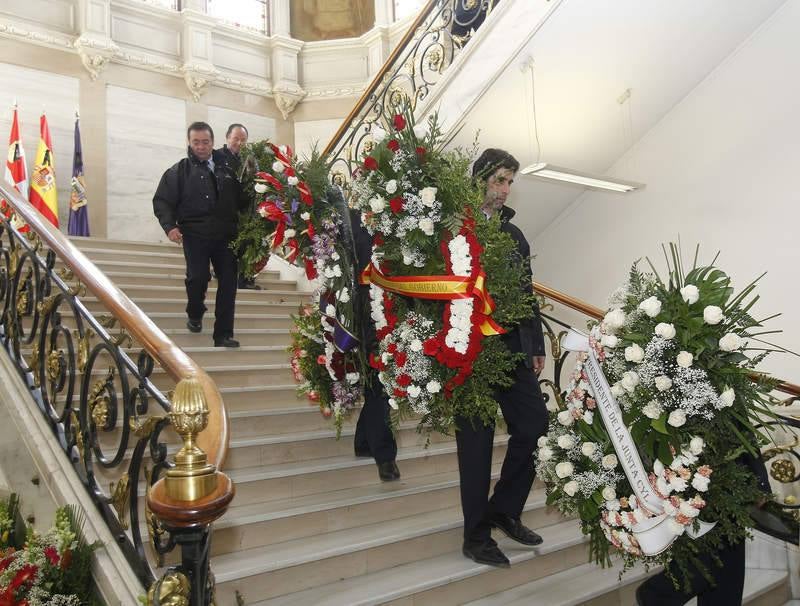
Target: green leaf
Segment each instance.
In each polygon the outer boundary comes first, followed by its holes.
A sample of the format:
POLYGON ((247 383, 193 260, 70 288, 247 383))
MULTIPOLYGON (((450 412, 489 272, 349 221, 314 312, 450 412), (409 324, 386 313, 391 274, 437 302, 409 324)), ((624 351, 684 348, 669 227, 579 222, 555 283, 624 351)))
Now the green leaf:
POLYGON ((650 425, 657 431, 662 434, 669 435, 670 433, 667 427, 667 414, 665 413, 656 419, 651 420, 650 425))

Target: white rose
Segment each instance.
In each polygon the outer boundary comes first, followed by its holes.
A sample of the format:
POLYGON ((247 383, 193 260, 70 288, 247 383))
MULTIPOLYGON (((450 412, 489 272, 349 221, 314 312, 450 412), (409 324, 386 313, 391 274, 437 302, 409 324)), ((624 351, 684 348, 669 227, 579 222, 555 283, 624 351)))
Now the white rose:
POLYGON ((408 386, 407 391, 408 395, 412 398, 418 398, 421 393, 421 389, 419 386, 415 385, 412 385, 408 386))
POLYGON ((563 435, 558 438, 557 443, 559 447, 565 450, 571 449, 575 444, 575 440, 573 436, 569 435, 563 435))
POLYGON ((639 303, 638 309, 642 310, 648 316, 652 318, 656 317, 661 311, 662 304, 656 296, 652 296, 639 303))
POLYGON ((291 186, 295 186, 299 183, 299 179, 295 176, 289 176, 287 179, 287 183, 291 186))
POLYGON ((742 346, 742 340, 740 336, 734 333, 728 333, 719 340, 719 348, 724 351, 729 352, 734 351, 738 349, 742 346))
POLYGON ((375 126, 370 133, 373 140, 375 144, 378 144, 386 138, 387 132, 379 127, 375 126))
POLYGON ((671 489, 675 492, 683 492, 687 488, 687 484, 685 480, 679 476, 675 474, 672 478, 669 483, 671 489))
POLYGON ((419 228, 425 235, 432 236, 435 230, 435 226, 433 222, 430 218, 425 217, 420 220, 418 224, 419 228))
POLYGON ((289 228, 284 231, 284 236, 287 238, 292 238, 296 235, 296 231, 293 229, 289 228))
POLYGON ((330 316, 335 316, 336 312, 336 310, 334 306, 330 304, 328 304, 325 309, 325 315, 330 316))
POLYGON ((669 415, 667 421, 668 424, 674 427, 680 427, 685 424, 686 420, 686 414, 681 410, 673 410, 669 415))
POLYGON ((602 495, 603 499, 607 501, 611 501, 616 499, 616 493, 614 488, 610 486, 605 486, 602 491, 602 495))
POLYGON ((426 386, 426 389, 429 393, 434 394, 439 392, 441 388, 441 386, 439 382, 435 381, 431 380, 433 381, 428 382, 426 386))
POLYGON ((267 190, 267 186, 265 184, 261 183, 256 183, 254 187, 255 191, 260 194, 264 194, 267 190))
POLYGON ((638 374, 632 371, 628 371, 623 374, 621 382, 623 388, 630 393, 634 391, 636 387, 639 383, 639 378, 638 374))
POLYGON ((423 204, 428 207, 432 207, 436 199, 436 195, 438 190, 436 187, 426 187, 419 191, 420 198, 423 204))
POLYGON ((413 127, 413 131, 416 138, 420 140, 425 138, 427 134, 427 129, 424 124, 418 124, 413 127))
POLYGON ((394 194, 397 190, 397 181, 393 179, 386 182, 385 187, 386 190, 388 194, 394 194))
POLYGON ((386 206, 386 202, 385 199, 379 196, 370 199, 369 204, 372 211, 377 214, 383 212, 386 206))
POLYGON ((577 482, 573 480, 571 480, 564 485, 562 489, 564 493, 571 497, 577 493, 579 486, 577 482))
POLYGON ((657 390, 662 392, 668 390, 672 387, 672 380, 668 376, 664 375, 659 375, 661 376, 656 377, 654 381, 657 390))
POLYGON ((690 440, 689 447, 689 451, 694 455, 700 455, 704 448, 705 444, 703 438, 696 436, 690 440))
POLYGON ((660 405, 657 401, 654 400, 649 402, 642 409, 642 413, 647 417, 651 419, 656 419, 660 417, 662 412, 662 409, 660 405))
POLYGON ((637 344, 633 344, 629 346, 624 349, 625 359, 630 362, 637 363, 641 363, 644 359, 645 351, 637 344))
POLYGON ((704 320, 706 324, 712 325, 716 325, 720 323, 724 318, 721 307, 711 305, 704 308, 703 315, 704 320))
POLYGON ((284 167, 283 163, 278 160, 277 160, 273 162, 272 166, 272 170, 277 173, 282 173, 284 169, 284 167))
POLYGON ((728 387, 720 395, 719 400, 722 407, 727 407, 731 406, 734 402, 735 398, 735 392, 732 388, 728 387))
POLYGON ((676 359, 678 366, 684 368, 688 368, 692 366, 693 360, 693 354, 685 351, 681 351, 677 356, 676 359))
POLYGON ((393 409, 397 411, 398 407, 396 400, 394 398, 390 398, 388 401, 389 406, 393 409))
POLYGON ((590 457, 596 452, 597 448, 596 443, 590 442, 584 442, 581 447, 581 451, 584 456, 590 457))
POLYGON ((337 300, 343 303, 346 303, 350 301, 349 289, 345 287, 339 291, 337 291, 336 296, 337 300))
POLYGON ((682 501, 679 508, 681 514, 687 517, 695 517, 699 515, 699 510, 687 501, 682 501))
POLYGON ((658 459, 656 459, 653 464, 653 470, 656 476, 661 476, 664 472, 665 469, 663 463, 658 459))
POLYGON ((333 267, 333 273, 334 277, 341 277, 342 275, 342 271, 341 267, 338 264, 333 267))
POLYGON ((667 323, 658 323, 655 328, 655 334, 664 339, 669 340, 675 337, 676 333, 676 330, 673 324, 667 323))
POLYGON ((710 480, 706 477, 698 473, 693 476, 691 484, 693 488, 700 492, 705 492, 707 491, 710 480))
POLYGON ((301 212, 300 218, 305 221, 306 221, 310 220, 310 216, 311 217, 309 212, 303 212, 302 214, 301 212))
POLYGON ((570 411, 564 411, 558 412, 557 420, 561 425, 568 426, 572 425, 574 421, 573 417, 570 411))
POLYGON ((541 435, 537 441, 537 445, 538 447, 542 447, 547 445, 549 440, 547 435, 543 435, 542 437, 541 435))
POLYGON ((560 462, 555 467, 555 472, 558 477, 562 479, 572 475, 573 471, 574 471, 572 463, 568 462, 560 462))
POLYGON ((601 338, 601 343, 604 347, 613 348, 617 346, 619 340, 617 336, 611 335, 603 335, 601 338))
MULTIPOLYGON (((605 508, 610 511, 618 511, 621 507, 620 500, 615 499, 605 501, 605 508)), ((620 539, 621 538, 626 535, 621 535, 620 539)))
POLYGON ((610 389, 613 396, 617 397, 621 396, 624 392, 624 390, 620 382, 617 382, 612 385, 610 389))
POLYGON ((549 447, 545 446, 539 448, 538 452, 538 456, 539 460, 545 462, 551 459, 554 453, 549 447))
POLYGON ((594 413, 590 410, 588 410, 584 412, 583 416, 583 420, 586 424, 591 425, 593 421, 593 415, 594 413))
POLYGON ((624 326, 625 320, 625 316, 624 312, 620 309, 615 309, 608 312, 605 316, 603 322, 612 332, 624 326))
POLYGON ((617 466, 618 460, 615 454, 608 454, 603 457, 601 462, 603 467, 607 469, 613 469, 617 466))
POLYGON ((699 290, 696 286, 689 284, 680 289, 680 293, 684 301, 690 305, 693 304, 699 300, 699 290))
POLYGON ((413 352, 418 352, 422 350, 423 349, 423 345, 421 340, 419 339, 414 339, 410 342, 409 347, 409 349, 413 352))

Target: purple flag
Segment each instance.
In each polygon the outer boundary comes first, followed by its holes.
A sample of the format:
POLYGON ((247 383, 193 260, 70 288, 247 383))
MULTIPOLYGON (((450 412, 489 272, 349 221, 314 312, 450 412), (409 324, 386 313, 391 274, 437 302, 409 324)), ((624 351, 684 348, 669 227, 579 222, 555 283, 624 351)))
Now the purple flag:
POLYGON ((73 169, 72 173, 71 186, 70 206, 68 226, 68 235, 75 236, 90 236, 86 192, 83 171, 82 149, 80 136, 79 121, 77 117, 75 123, 73 169))

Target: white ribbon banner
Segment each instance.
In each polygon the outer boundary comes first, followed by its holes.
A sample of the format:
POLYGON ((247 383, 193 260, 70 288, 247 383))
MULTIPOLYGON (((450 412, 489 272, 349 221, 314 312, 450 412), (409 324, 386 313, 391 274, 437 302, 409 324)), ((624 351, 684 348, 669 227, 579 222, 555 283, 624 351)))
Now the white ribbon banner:
MULTIPOLYGON (((609 385, 587 335, 571 329, 562 339, 561 346, 566 350, 576 352, 584 352, 588 354, 588 363, 585 367, 589 380, 590 389, 597 403, 597 406, 622 468, 640 504, 648 511, 656 515, 636 524, 631 528, 642 551, 647 556, 657 555, 667 549, 677 537, 667 523, 669 516, 664 511, 664 500, 656 494, 649 482, 648 476, 630 432, 624 423, 622 412, 612 393, 609 385)), ((691 525, 686 526, 686 533, 692 538, 699 538, 712 529, 716 524, 698 520, 700 526, 696 532, 691 525)))

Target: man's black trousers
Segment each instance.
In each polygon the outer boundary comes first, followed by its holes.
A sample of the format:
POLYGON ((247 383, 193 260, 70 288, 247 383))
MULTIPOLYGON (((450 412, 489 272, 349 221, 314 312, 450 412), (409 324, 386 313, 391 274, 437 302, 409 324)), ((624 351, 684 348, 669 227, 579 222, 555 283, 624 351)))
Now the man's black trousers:
POLYGON ((204 302, 207 289, 210 278, 209 263, 212 265, 218 282, 215 306, 215 320, 213 338, 215 343, 233 335, 235 303, 237 284, 237 261, 235 253, 230 249, 230 239, 211 239, 185 234, 183 238, 183 247, 186 264, 186 278, 185 282, 188 302, 186 308, 187 315, 191 320, 200 321, 207 309, 204 302))
POLYGON ((377 377, 372 377, 365 387, 364 404, 358 419, 354 440, 355 451, 368 452, 374 457, 377 464, 384 463, 395 460, 397 451, 396 443, 390 427, 388 397, 377 377))
POLYGON ((489 496, 492 462, 494 428, 483 425, 481 421, 460 417, 456 418, 456 433, 460 479, 461 504, 464 516, 464 542, 471 545, 483 543, 491 537, 489 518, 493 513, 502 513, 514 518, 520 518, 534 480, 535 474, 533 453, 536 449, 539 437, 547 433, 548 425, 548 414, 536 375, 523 364, 519 364, 514 371, 514 382, 510 388, 496 390, 495 396, 507 425, 509 440, 499 479, 490 500, 489 496))

